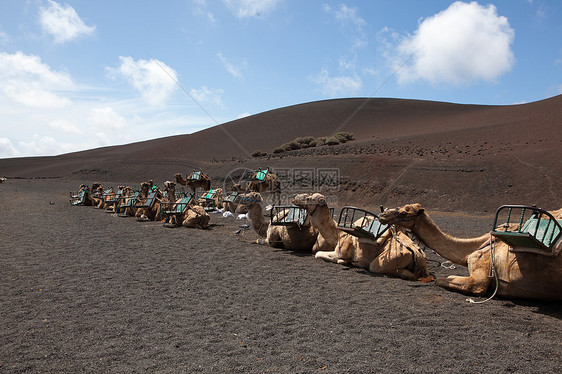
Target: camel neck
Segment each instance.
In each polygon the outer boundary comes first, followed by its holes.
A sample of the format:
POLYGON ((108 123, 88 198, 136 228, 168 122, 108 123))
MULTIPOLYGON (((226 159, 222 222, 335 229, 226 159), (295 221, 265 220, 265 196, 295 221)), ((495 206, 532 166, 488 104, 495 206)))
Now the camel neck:
POLYGON ((258 235, 265 238, 267 234, 268 225, 263 214, 263 206, 261 203, 257 203, 248 208, 248 218, 250 219, 252 226, 258 235))
POLYGON ((330 210, 328 206, 315 206, 315 209, 308 213, 313 226, 319 231, 322 236, 330 246, 331 248, 335 249, 338 243, 339 237, 339 231, 332 217, 330 210))
POLYGON ((430 248, 436 251, 438 254, 456 264, 460 265, 467 266, 467 260, 469 255, 483 246, 489 239, 489 233, 485 234, 479 237, 471 238, 467 239, 457 238, 443 232, 425 212, 416 218, 416 223, 411 231, 430 248))

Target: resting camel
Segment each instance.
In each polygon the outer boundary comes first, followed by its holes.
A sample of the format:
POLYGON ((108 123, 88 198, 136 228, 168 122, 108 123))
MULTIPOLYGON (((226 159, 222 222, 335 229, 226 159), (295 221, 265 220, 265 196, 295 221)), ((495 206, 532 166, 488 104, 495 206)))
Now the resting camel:
MULTIPOLYGON (((311 224, 306 224, 300 227, 294 226, 282 226, 270 225, 263 215, 263 200, 259 192, 249 192, 241 198, 242 202, 248 207, 248 216, 254 229, 259 236, 265 239, 258 239, 257 243, 264 244, 268 244, 272 247, 277 248, 282 248, 290 250, 312 250, 317 239, 318 232, 311 224)), ((283 214, 284 212, 278 213, 283 214)))
MULTIPOLYGON (((209 227, 210 217, 203 207, 196 205, 192 205, 187 208, 182 216, 171 216, 169 224, 173 226, 182 226, 192 228, 199 228, 204 229, 209 227)), ((178 202, 182 199, 178 199, 175 190, 175 183, 171 181, 165 182, 167 194, 167 200, 171 202, 178 202)), ((175 209, 175 204, 170 207, 175 209)))
POLYGON ((94 208, 98 208, 100 204, 103 200, 104 198, 103 193, 104 195, 104 189, 102 185, 100 185, 96 188, 92 190, 92 196, 91 194, 92 200, 92 204, 94 208))
MULTIPOLYGON (((272 193, 277 204, 280 204, 281 184, 277 175, 273 173, 268 171, 263 181, 254 180, 249 182, 247 187, 246 192, 257 192, 262 193, 268 191, 272 193)), ((254 179, 257 172, 253 176, 254 179)))
POLYGON ((201 171, 200 178, 198 179, 192 179, 190 178, 193 173, 187 176, 187 179, 184 179, 180 173, 176 173, 174 176, 176 180, 176 182, 191 189, 194 194, 198 188, 202 189, 205 191, 211 190, 211 178, 206 174, 201 171))
POLYGON ((129 186, 124 186, 126 187, 122 188, 122 193, 118 200, 116 201, 110 209, 112 212, 117 214, 120 213, 118 209, 119 205, 123 205, 132 196, 133 192, 133 188, 129 186))
POLYGON ((81 184, 78 192, 73 194, 71 191, 70 196, 70 201, 72 205, 77 205, 92 206, 93 202, 91 193, 90 189, 87 185, 83 184, 81 184))
POLYGON ((248 213, 248 209, 244 204, 240 203, 240 198, 241 194, 248 192, 246 188, 243 187, 239 184, 235 184, 228 188, 231 193, 236 192, 239 194, 238 197, 233 200, 228 200, 223 199, 222 204, 224 211, 229 211, 235 213, 239 213, 243 214, 248 213))
MULTIPOLYGON (((161 190, 156 187, 156 194, 149 206, 138 207, 135 216, 138 221, 146 221, 150 220, 155 221, 162 221, 161 211, 161 207, 160 202, 168 202, 169 200, 165 198, 161 190)), ((142 198, 138 200, 138 205, 146 205, 148 199, 148 195, 153 188, 151 187, 147 195, 142 198)), ((164 184, 166 189, 170 195, 171 182, 166 181, 164 184)), ((175 197, 175 183, 173 187, 174 191, 173 194, 175 197)), ((146 184, 150 187, 151 181, 146 184)), ((141 189, 144 187, 141 185, 141 189)))
POLYGON ((309 216, 313 226, 317 228, 320 234, 316 246, 320 249, 316 252, 315 257, 327 261, 343 264, 347 264, 368 269, 372 273, 392 275, 396 275, 403 279, 410 280, 421 280, 428 281, 432 280, 426 265, 426 256, 419 248, 406 234, 399 230, 389 229, 375 241, 367 238, 359 238, 339 230, 323 195, 315 192, 313 195, 299 194, 292 199, 292 203, 307 210, 309 216))
POLYGON ((182 226, 190 228, 198 228, 205 229, 209 227, 210 217, 208 213, 204 209, 204 208, 198 205, 194 205, 189 208, 186 212, 183 218, 182 226))
MULTIPOLYGON (((494 252, 493 263, 498 284, 497 295, 507 298, 521 298, 547 300, 562 300, 562 256, 550 257, 534 253, 509 251, 509 245, 500 240, 492 240, 490 233, 472 239, 460 239, 442 232, 419 203, 406 205, 400 208, 388 210, 379 215, 379 220, 384 223, 397 225, 411 230, 413 234, 429 247, 445 258, 459 265, 468 266, 470 276, 452 276, 437 279, 435 284, 450 290, 467 294, 478 295, 484 295, 492 282, 493 277, 490 277, 492 264, 491 245, 494 252)), ((562 238, 554 245, 562 248, 562 238)), ((562 210, 553 212, 556 219, 562 210)))

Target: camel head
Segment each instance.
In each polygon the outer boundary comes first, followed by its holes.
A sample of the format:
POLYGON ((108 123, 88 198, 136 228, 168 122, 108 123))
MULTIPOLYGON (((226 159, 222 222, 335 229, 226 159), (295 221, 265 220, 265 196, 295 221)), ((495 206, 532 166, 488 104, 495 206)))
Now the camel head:
POLYGON ((154 186, 154 182, 152 179, 147 182, 150 188, 152 188, 154 186))
POLYGON ((415 218, 425 211, 421 204, 416 203, 414 204, 407 204, 400 208, 392 209, 388 209, 381 213, 378 217, 379 221, 383 224, 391 225, 396 224, 402 226, 406 228, 412 228, 415 223, 415 218))
POLYGON ((182 175, 180 174, 182 173, 176 173, 175 172, 174 177, 176 181, 176 182, 181 184, 181 182, 183 179, 182 175))
POLYGON ((125 196, 129 196, 131 195, 133 190, 132 187, 128 186, 127 186, 122 189, 124 197, 125 196))
POLYGON ((243 185, 236 183, 238 184, 235 184, 230 187, 229 186, 229 191, 233 192, 237 192, 241 193, 246 192, 247 189, 242 186, 243 185))
POLYGON ((318 208, 316 207, 327 206, 325 196, 319 193, 315 193, 311 195, 303 193, 297 195, 291 200, 292 204, 296 205, 301 208, 306 209, 309 211, 318 208))
POLYGON ((256 204, 263 204, 263 200, 261 194, 258 192, 249 192, 239 197, 239 202, 249 207, 251 207, 256 204))
POLYGON ((148 194, 150 187, 148 183, 149 182, 142 182, 140 185, 140 189, 142 193, 142 195, 147 196, 148 196, 148 194))
POLYGON ((97 191, 99 187, 102 187, 103 188, 102 184, 99 182, 94 182, 92 185, 92 191, 97 191))

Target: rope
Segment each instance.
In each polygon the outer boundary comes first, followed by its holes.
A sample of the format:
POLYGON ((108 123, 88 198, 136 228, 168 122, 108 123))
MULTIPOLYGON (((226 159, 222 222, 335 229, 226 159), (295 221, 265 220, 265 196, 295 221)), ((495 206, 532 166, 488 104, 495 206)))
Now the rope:
POLYGON ((492 295, 486 299, 481 301, 475 301, 471 298, 466 299, 466 301, 472 304, 481 304, 486 302, 492 299, 496 294, 499 288, 499 278, 496 271, 494 263, 494 256, 493 239, 491 234, 490 237, 490 248, 491 264, 490 268, 491 276, 493 276, 495 280, 496 286, 495 284, 495 289, 492 295))

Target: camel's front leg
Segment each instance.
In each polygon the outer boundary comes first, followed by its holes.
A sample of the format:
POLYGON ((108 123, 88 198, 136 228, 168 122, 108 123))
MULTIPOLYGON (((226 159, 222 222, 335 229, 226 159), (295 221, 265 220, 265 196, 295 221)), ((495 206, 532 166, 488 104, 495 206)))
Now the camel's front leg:
POLYGON ((315 258, 322 259, 322 260, 336 263, 340 263, 340 261, 346 261, 339 258, 339 254, 338 251, 319 251, 315 253, 315 258))
POLYGON ((470 276, 465 277, 461 276, 450 276, 446 278, 439 278, 435 280, 436 285, 454 291, 474 295, 481 295, 485 293, 492 279, 488 276, 490 272, 491 259, 490 252, 490 246, 469 255, 468 260, 468 268, 470 276))
POLYGON ((417 279, 414 273, 406 269, 413 261, 413 255, 409 252, 391 255, 394 252, 387 253, 383 253, 373 260, 369 265, 369 271, 373 273, 380 274, 396 275, 403 279, 413 281, 417 279))

